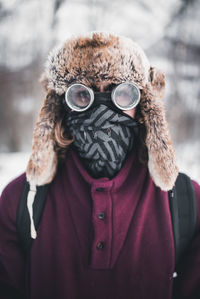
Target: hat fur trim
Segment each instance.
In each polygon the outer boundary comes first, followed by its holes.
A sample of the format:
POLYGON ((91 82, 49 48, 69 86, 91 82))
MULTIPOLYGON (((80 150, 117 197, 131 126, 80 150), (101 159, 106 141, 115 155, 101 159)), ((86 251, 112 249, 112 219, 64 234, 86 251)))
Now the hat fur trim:
POLYGON ((55 175, 57 167, 57 155, 55 151, 55 140, 54 131, 56 122, 59 118, 60 111, 61 107, 60 102, 60 98, 56 95, 54 91, 50 91, 47 95, 42 108, 40 112, 39 116, 34 132, 32 153, 27 167, 26 172, 27 181, 31 184, 40 186, 51 182, 55 175))
POLYGON ((159 187, 164 191, 167 191, 172 189, 175 183, 176 179, 178 175, 178 169, 176 165, 176 161, 175 152, 171 140, 165 115, 165 110, 163 102, 158 96, 150 83, 148 83, 142 92, 141 100, 140 104, 141 108, 141 113, 143 114, 145 127, 146 127, 146 144, 148 151, 148 166, 150 174, 155 184, 159 187))
POLYGON ((127 38, 101 32, 94 32, 87 36, 72 38, 66 41, 62 46, 55 49, 49 55, 45 71, 45 75, 47 82, 47 89, 54 89, 59 96, 64 93, 69 85, 75 82, 84 84, 90 87, 96 85, 100 82, 105 81, 118 84, 127 81, 133 81, 141 86, 148 82, 148 72, 150 65, 148 60, 143 50, 135 43, 131 40, 127 38))

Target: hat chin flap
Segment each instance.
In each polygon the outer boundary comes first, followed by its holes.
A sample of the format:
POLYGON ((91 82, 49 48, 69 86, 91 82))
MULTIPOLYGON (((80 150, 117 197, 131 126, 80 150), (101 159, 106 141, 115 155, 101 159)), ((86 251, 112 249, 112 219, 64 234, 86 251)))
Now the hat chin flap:
POLYGON ((51 182, 55 174, 57 166, 57 155, 55 151, 55 140, 54 135, 55 125, 60 113, 60 100, 54 91, 49 91, 44 101, 44 103, 39 115, 39 117, 34 131, 32 152, 26 171, 27 181, 32 185, 43 185, 51 182))
POLYGON ((146 144, 148 151, 149 160, 148 161, 148 165, 150 174, 155 184, 163 190, 167 191, 172 189, 175 183, 178 173, 178 169, 176 165, 176 161, 175 154, 172 144, 165 115, 165 110, 164 105, 162 99, 164 92, 164 88, 165 84, 164 79, 164 74, 154 68, 150 68, 150 72, 149 76, 150 80, 142 91, 141 100, 141 111, 143 115, 146 129, 146 144))

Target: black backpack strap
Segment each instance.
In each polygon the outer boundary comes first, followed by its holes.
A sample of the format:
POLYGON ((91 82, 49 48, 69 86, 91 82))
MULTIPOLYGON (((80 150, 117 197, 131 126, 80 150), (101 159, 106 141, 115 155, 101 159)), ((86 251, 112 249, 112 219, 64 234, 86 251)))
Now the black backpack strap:
MULTIPOLYGON (((25 252, 28 252, 31 246, 33 239, 31 238, 30 227, 30 219, 28 210, 27 205, 27 201, 28 193, 30 189, 30 186, 28 182, 26 182, 19 202, 17 214, 17 229, 22 248, 25 252)), ((46 196, 48 189, 49 185, 47 184, 48 185, 38 186, 33 205, 33 217, 36 230, 37 232, 42 215, 45 205, 46 200, 46 196)))
POLYGON ((3 283, 1 281, 0 283, 0 298, 3 299, 27 299, 27 297, 11 286, 3 283))
POLYGON ((193 184, 190 178, 186 175, 182 173, 179 173, 173 190, 169 191, 169 202, 171 214, 173 230, 174 235, 175 251, 175 263, 176 268, 183 254, 187 248, 190 242, 194 235, 196 227, 197 217, 197 209, 196 198, 193 184))

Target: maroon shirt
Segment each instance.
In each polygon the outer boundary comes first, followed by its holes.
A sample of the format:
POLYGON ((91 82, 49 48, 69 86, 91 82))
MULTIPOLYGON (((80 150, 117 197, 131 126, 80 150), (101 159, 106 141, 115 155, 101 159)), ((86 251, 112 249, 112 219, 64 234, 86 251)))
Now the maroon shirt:
MULTIPOLYGON (((194 299, 194 292, 200 292, 200 234, 198 233, 191 244, 188 254, 182 263, 183 271, 177 278, 173 278, 174 266, 174 244, 168 198, 168 193, 162 191, 154 185, 147 168, 143 167, 133 155, 129 156, 121 170, 116 177, 111 180, 106 178, 94 179, 88 175, 75 153, 70 150, 67 155, 65 163, 59 168, 56 176, 49 189, 42 219, 39 226, 37 239, 33 242, 29 256, 26 262, 20 247, 16 230, 16 216, 18 204, 25 181, 25 174, 10 183, 2 193, 0 205, 0 281, 12 286, 28 295, 32 299, 77 299, 81 298, 94 299, 171 299, 174 279, 179 280, 180 298, 194 299)), ((198 202, 198 216, 197 231, 200 227, 200 186, 194 183, 198 202)))

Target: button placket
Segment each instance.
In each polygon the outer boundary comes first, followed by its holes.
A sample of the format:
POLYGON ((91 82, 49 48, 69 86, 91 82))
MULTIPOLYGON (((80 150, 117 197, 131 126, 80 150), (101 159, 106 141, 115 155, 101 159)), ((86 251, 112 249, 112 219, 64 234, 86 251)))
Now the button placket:
POLYGON ((92 250, 90 267, 96 269, 105 269, 109 267, 111 253, 111 249, 110 242, 112 236, 110 228, 109 228, 112 222, 111 215, 110 213, 112 209, 110 208, 111 204, 111 200, 110 193, 111 186, 93 186, 92 190, 93 208, 92 213, 94 233, 94 237, 92 245, 92 250))

